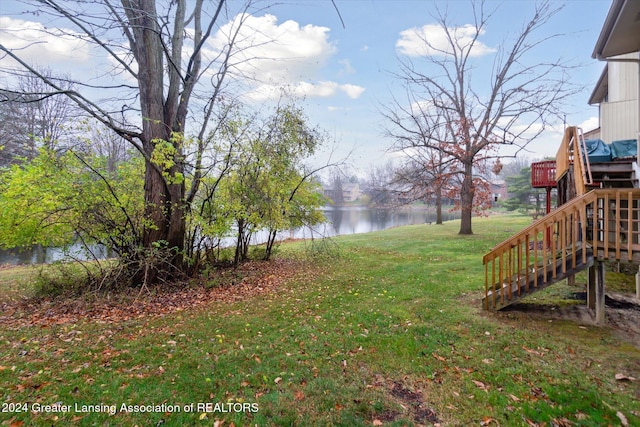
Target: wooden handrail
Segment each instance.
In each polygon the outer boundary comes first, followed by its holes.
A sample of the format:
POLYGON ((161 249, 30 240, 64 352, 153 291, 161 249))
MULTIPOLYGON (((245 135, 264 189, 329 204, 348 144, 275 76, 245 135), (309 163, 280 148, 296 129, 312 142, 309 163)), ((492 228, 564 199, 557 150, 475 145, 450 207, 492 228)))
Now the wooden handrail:
POLYGON ((574 178, 576 195, 580 196, 587 192, 587 186, 593 183, 585 140, 581 128, 574 126, 566 127, 562 142, 556 155, 556 181, 559 181, 569 170, 571 165, 573 165, 574 178))
POLYGON ((485 308, 495 308, 499 297, 501 305, 513 298, 512 292, 521 293, 556 280, 559 274, 564 275, 570 270, 587 263, 587 257, 592 255, 598 258, 640 262, 640 189, 596 189, 575 198, 496 246, 482 258, 485 268, 485 308), (556 268, 547 268, 551 264, 559 266, 556 268))
POLYGON ((580 167, 584 185, 593 185, 593 179, 588 155, 588 151, 582 130, 581 128, 577 127, 575 129, 574 139, 575 137, 574 146, 577 146, 579 155, 580 167))

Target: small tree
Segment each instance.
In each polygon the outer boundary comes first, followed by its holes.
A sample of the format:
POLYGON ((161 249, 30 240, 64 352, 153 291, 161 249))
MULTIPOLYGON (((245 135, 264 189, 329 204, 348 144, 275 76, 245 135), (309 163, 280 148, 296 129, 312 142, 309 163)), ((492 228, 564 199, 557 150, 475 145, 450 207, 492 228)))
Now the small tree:
POLYGON ((334 204, 341 207, 345 203, 344 196, 343 181, 341 176, 339 172, 334 174, 332 178, 332 182, 331 199, 334 204))
POLYGON ((367 172, 363 186, 365 193, 369 198, 369 206, 378 206, 391 205, 395 203, 394 192, 392 188, 396 172, 396 168, 392 162, 387 162, 386 164, 377 166, 371 166, 367 172))
POLYGON ((316 185, 311 182, 311 177, 327 165, 314 170, 306 170, 304 162, 323 141, 322 133, 308 125, 302 110, 292 105, 279 105, 267 119, 260 118, 257 114, 246 116, 236 108, 220 133, 228 146, 226 160, 219 162, 219 178, 215 180, 205 180, 203 184, 207 197, 202 198, 199 210, 192 213, 192 222, 197 225, 201 239, 218 240, 224 235, 235 234, 235 247, 234 264, 247 259, 251 239, 257 231, 267 233, 265 259, 269 259, 275 246, 278 232, 316 223, 324 219, 318 209, 322 202, 322 197, 316 185))
POLYGON ((442 209, 443 197, 455 200, 459 199, 458 187, 454 185, 454 179, 456 175, 455 163, 453 158, 445 159, 446 155, 443 151, 425 149, 423 150, 414 150, 407 153, 408 158, 402 166, 397 169, 394 180, 405 187, 403 192, 407 201, 423 200, 428 201, 433 200, 436 208, 436 224, 443 224, 442 209))
POLYGON ((142 217, 143 207, 142 199, 143 185, 142 176, 143 164, 139 156, 120 164, 115 172, 110 174, 107 169, 107 160, 103 157, 81 157, 70 151, 60 154, 43 146, 36 157, 31 161, 21 165, 14 164, 0 175, 0 248, 29 247, 35 245, 65 247, 79 240, 87 249, 93 244, 98 243, 120 255, 126 255, 136 251, 142 237, 141 231, 144 225, 142 217))
POLYGON ((509 197, 502 205, 509 211, 513 211, 517 210, 523 213, 528 213, 532 208, 536 216, 542 213, 542 201, 544 198, 544 192, 540 189, 533 188, 531 184, 531 166, 521 168, 518 174, 507 176, 505 178, 509 197))

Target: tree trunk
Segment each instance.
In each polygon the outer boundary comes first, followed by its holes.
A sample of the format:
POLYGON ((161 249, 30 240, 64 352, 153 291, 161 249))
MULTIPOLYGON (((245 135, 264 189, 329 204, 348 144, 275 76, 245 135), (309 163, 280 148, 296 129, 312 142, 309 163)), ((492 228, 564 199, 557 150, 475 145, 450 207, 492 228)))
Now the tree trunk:
POLYGON ((472 224, 473 202, 474 196, 473 173, 472 164, 465 164, 464 176, 462 186, 460 193, 461 201, 461 222, 460 229, 458 234, 465 235, 469 235, 473 234, 472 229, 472 224))
POLYGON ((436 224, 441 225, 443 224, 442 211, 442 189, 439 185, 436 192, 436 224))
POLYGON ((147 160, 145 166, 145 210, 146 218, 151 224, 145 228, 143 236, 143 246, 150 249, 154 244, 168 247, 174 253, 170 263, 178 269, 182 269, 182 253, 186 229, 186 220, 184 216, 184 204, 185 184, 174 179, 177 173, 183 173, 180 158, 182 149, 176 145, 175 164, 164 171, 162 166, 152 164, 150 160, 158 141, 172 141, 172 132, 182 133, 181 126, 176 128, 165 119, 165 112, 170 106, 165 105, 164 92, 164 71, 163 48, 154 0, 142 0, 134 5, 128 0, 122 0, 132 31, 131 48, 138 65, 138 84, 140 91, 140 102, 142 118, 142 146, 147 160))
POLYGON ((241 218, 237 220, 238 231, 234 259, 234 266, 238 266, 240 263, 242 255, 245 229, 244 220, 241 218))
POLYGON ((269 231, 268 241, 267 239, 265 254, 264 259, 266 261, 270 260, 270 259, 277 235, 277 230, 273 229, 269 231))

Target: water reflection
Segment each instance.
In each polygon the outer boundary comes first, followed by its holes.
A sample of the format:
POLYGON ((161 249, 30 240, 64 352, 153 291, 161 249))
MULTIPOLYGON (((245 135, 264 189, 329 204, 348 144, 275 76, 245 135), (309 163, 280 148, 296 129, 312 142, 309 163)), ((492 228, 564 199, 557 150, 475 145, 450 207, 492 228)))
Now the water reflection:
MULTIPOLYGON (((436 221, 436 214, 432 210, 422 209, 384 209, 360 207, 326 207, 322 209, 328 222, 311 228, 305 228, 280 234, 278 238, 285 239, 291 237, 297 238, 324 237, 372 232, 400 226, 431 223, 436 221)), ((0 265, 5 264, 17 265, 22 264, 40 264, 53 262, 71 257, 78 259, 93 259, 92 255, 83 250, 80 245, 74 245, 66 251, 58 248, 48 248, 36 247, 28 251, 6 251, 0 250, 0 265)), ((251 244, 258 244, 266 241, 267 233, 256 233, 251 244)), ((92 249, 96 257, 104 259, 107 255, 104 248, 94 247, 92 249)), ((443 221, 459 218, 459 213, 443 212, 443 221)), ((230 245, 234 244, 233 238, 223 240, 230 245)))
MULTIPOLYGON (((324 209, 324 213, 329 223, 328 230, 330 236, 372 232, 400 226, 431 223, 436 221, 436 213, 430 210, 422 209, 383 209, 359 207, 329 207, 324 209)), ((459 214, 455 213, 443 212, 443 220, 446 221, 459 218, 459 214)))
POLYGON ((97 258, 102 259, 109 257, 107 249, 102 246, 96 245, 90 248, 92 252, 88 252, 81 244, 75 244, 68 248, 64 249, 58 248, 48 248, 40 246, 36 246, 28 250, 21 251, 17 250, 0 250, 0 265, 6 264, 13 265, 45 264, 68 259, 73 259, 88 260, 97 258))

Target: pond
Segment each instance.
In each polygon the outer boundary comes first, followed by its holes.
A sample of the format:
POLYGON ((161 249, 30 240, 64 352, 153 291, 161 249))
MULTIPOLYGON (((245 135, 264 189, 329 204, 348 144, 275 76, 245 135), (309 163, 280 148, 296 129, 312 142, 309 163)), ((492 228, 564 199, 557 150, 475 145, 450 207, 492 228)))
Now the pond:
MULTIPOLYGON (((281 238, 292 237, 296 238, 327 237, 377 231, 399 226, 430 223, 436 221, 436 215, 433 209, 421 208, 391 209, 359 207, 327 207, 321 208, 327 219, 327 223, 317 226, 312 229, 304 228, 290 232, 283 232, 281 238)), ((47 248, 37 247, 27 251, 20 251, 12 250, 8 251, 0 250, 0 265, 7 264, 13 265, 49 263, 64 259, 68 256, 84 259, 88 258, 80 246, 73 246, 66 252, 58 248, 47 248)), ((459 218, 459 213, 443 212, 443 221, 459 218)), ((105 257, 105 250, 97 247, 95 255, 100 258, 105 257)), ((261 243, 261 239, 267 238, 258 233, 253 243, 261 243)), ((233 244, 231 238, 228 243, 233 244)))
MULTIPOLYGON (((342 235, 372 232, 400 226, 431 223, 436 221, 436 213, 432 208, 414 207, 415 208, 393 209, 358 207, 325 207, 323 211, 328 221, 325 227, 328 236, 342 235)), ((443 221, 455 219, 460 217, 459 212, 452 213, 444 211, 443 214, 443 221)))

